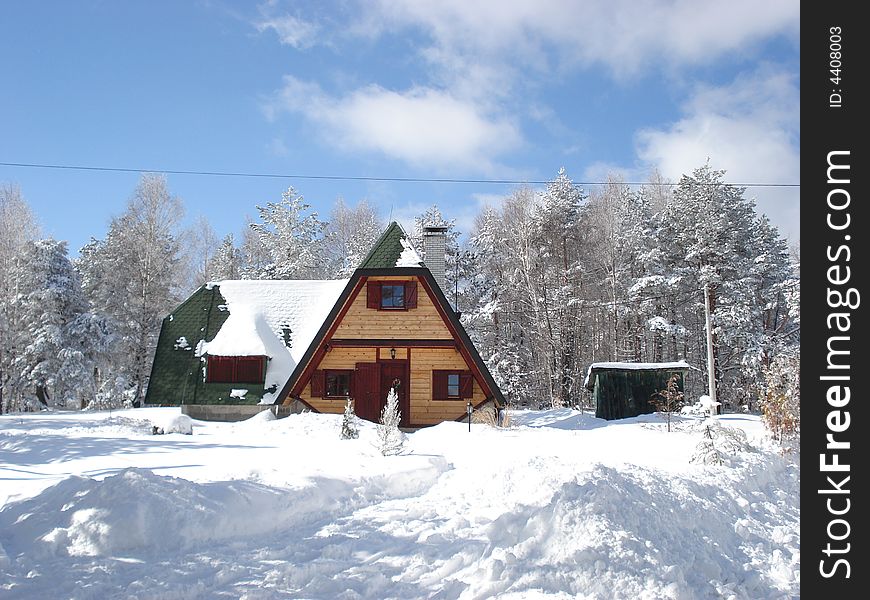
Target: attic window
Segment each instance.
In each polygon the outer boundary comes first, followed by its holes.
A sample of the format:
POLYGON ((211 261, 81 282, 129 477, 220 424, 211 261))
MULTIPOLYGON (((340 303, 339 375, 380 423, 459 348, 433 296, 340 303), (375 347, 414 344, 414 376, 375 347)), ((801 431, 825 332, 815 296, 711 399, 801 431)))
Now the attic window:
POLYGON ((404 285, 382 284, 381 289, 381 309, 405 309, 404 296, 404 285))
POLYGON ((370 281, 367 285, 367 308, 389 311, 394 310, 405 310, 417 308, 417 281, 370 281))
POLYGON ((206 383, 238 383, 261 384, 265 382, 265 357, 259 356, 216 356, 208 355, 206 374, 206 383))

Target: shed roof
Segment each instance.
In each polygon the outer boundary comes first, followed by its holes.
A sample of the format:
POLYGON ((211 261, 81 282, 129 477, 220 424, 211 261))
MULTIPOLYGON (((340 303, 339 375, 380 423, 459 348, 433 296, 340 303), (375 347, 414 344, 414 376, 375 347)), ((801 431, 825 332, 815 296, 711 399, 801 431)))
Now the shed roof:
POLYGON ((688 371, 690 367, 685 360, 673 362, 645 363, 637 362, 599 362, 590 364, 584 382, 584 387, 591 389, 594 384, 594 380, 592 376, 596 373, 602 371, 688 371))

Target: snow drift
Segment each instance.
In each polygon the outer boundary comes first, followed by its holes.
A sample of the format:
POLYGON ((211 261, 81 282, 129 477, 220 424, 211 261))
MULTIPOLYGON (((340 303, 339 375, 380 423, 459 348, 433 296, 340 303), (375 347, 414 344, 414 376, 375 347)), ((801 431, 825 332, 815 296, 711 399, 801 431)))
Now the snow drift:
POLYGON ((0 497, 0 596, 4 598, 330 598, 607 599, 611 598, 771 600, 799 596, 800 542, 799 465, 765 442, 758 416, 721 416, 722 430, 735 426, 747 433, 729 448, 718 440, 728 459, 723 466, 693 464, 688 461, 709 421, 683 416, 670 434, 656 414, 611 423, 567 409, 513 414, 509 429, 449 422, 410 434, 403 455, 384 457, 375 449, 375 424, 360 423, 360 439, 339 440, 341 415, 300 414, 277 420, 268 411, 241 423, 195 423, 195 435, 151 436, 144 424, 171 417, 174 409, 137 409, 106 419, 93 412, 0 416, 0 473, 13 484, 14 500, 0 497))

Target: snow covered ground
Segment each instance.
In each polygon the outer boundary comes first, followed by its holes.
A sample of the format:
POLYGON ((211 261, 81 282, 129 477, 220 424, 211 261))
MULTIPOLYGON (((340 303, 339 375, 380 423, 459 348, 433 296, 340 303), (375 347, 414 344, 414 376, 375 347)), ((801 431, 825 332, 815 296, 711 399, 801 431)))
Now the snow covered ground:
POLYGON ((752 447, 731 456, 724 467, 688 463, 701 437, 701 420, 679 417, 671 434, 657 415, 608 422, 567 410, 513 413, 510 428, 447 423, 410 434, 404 455, 383 458, 374 446, 375 425, 362 422, 359 440, 339 440, 340 415, 301 414, 275 421, 268 412, 240 424, 193 422, 193 434, 151 435, 152 426, 170 424, 178 409, 142 409, 107 413, 45 413, 0 416, 0 596, 4 598, 240 598, 407 599, 730 598, 759 600, 799 597, 799 468, 795 457, 783 457, 766 440, 757 416, 725 415, 720 422, 745 430, 752 447))

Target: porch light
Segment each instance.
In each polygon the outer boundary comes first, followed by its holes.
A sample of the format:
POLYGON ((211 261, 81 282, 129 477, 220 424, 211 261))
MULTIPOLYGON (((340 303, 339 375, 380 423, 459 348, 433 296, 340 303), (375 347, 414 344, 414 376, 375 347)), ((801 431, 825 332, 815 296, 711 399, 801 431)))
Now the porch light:
POLYGON ((468 402, 467 406, 468 426, 469 434, 471 431, 471 421, 473 409, 473 406, 471 402, 468 402))
POLYGON ((390 351, 390 355, 393 360, 396 358, 396 350, 395 348, 391 348, 390 351))

